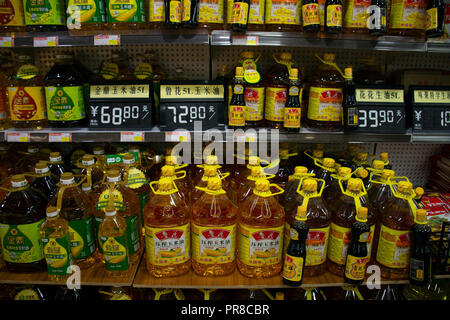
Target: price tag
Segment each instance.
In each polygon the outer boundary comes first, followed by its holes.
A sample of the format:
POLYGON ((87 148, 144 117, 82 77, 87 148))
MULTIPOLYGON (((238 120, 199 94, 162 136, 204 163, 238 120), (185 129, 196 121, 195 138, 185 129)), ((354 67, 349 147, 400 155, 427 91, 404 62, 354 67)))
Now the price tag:
POLYGON ((235 132, 234 135, 234 141, 237 142, 257 142, 257 133, 255 132, 242 132, 244 133, 239 132, 235 132))
POLYGON ((49 133, 49 142, 72 142, 72 133, 49 133))
POLYGON ((356 99, 358 103, 364 102, 367 103, 404 103, 404 89, 387 89, 365 88, 356 88, 356 99))
POLYGON ((235 45, 236 45, 257 46, 259 43, 259 38, 258 36, 246 35, 234 35, 232 39, 232 44, 235 45))
POLYGON ((168 142, 189 142, 191 141, 190 136, 190 132, 188 131, 174 131, 170 132, 166 132, 165 135, 165 141, 168 142))
POLYGON ((417 89, 419 90, 414 90, 414 102, 417 104, 423 103, 428 104, 430 103, 435 104, 445 104, 449 105, 450 103, 450 90, 421 90, 417 89))
POLYGON ((57 47, 58 45, 58 38, 57 36, 53 36, 51 37, 34 37, 33 42, 33 46, 36 47, 57 47))
POLYGON ((121 132, 121 136, 120 141, 123 142, 144 142, 145 134, 145 132, 121 132))
POLYGON ((94 45, 97 46, 116 46, 120 45, 120 35, 96 35, 94 38, 94 45))
POLYGON ((13 47, 14 45, 14 37, 0 37, 0 47, 13 47))
POLYGON ((412 97, 413 127, 414 131, 422 131, 443 132, 447 133, 450 132, 450 87, 413 86, 409 88, 413 92, 412 97))
POLYGON ((30 142, 30 133, 20 132, 8 132, 7 139, 8 142, 30 142))

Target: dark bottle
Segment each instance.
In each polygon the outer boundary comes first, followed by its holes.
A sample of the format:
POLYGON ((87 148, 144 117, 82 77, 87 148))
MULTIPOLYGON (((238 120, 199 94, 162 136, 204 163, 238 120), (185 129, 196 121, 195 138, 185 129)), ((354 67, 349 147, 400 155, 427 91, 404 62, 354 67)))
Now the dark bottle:
POLYGON ((45 200, 47 202, 57 193, 58 189, 56 182, 56 180, 51 177, 50 169, 45 162, 38 162, 35 167, 35 172, 36 178, 30 183, 30 189, 35 192, 40 194, 45 200))
POLYGON ((231 90, 228 88, 230 81, 229 76, 228 67, 226 64, 222 64, 220 70, 219 74, 217 75, 216 80, 221 81, 223 82, 224 90, 225 101, 228 102, 229 102, 231 98, 232 97, 228 95, 231 94, 231 90))
POLYGON ((56 293, 54 298, 57 302, 58 300, 67 301, 77 301, 81 300, 81 298, 80 289, 75 289, 77 288, 70 289, 67 287, 60 287, 56 293))
POLYGON ((234 0, 233 4, 232 13, 231 30, 235 32, 244 32, 247 30, 249 14, 250 2, 250 0, 234 0))
POLYGON ((182 9, 180 0, 164 0, 165 20, 164 24, 166 28, 177 28, 181 26, 181 15, 182 9))
POLYGON ((297 210, 297 214, 294 221, 290 227, 290 238, 285 257, 283 271, 282 275, 284 284, 296 287, 302 285, 303 275, 303 271, 306 260, 306 239, 308 235, 309 229, 308 225, 306 223, 306 207, 299 206, 297 210))
POLYGON ((322 164, 318 162, 317 163, 319 167, 317 171, 316 178, 318 179, 322 179, 325 181, 324 192, 330 187, 332 180, 333 180, 331 175, 335 173, 336 172, 335 165, 335 160, 331 158, 324 158, 322 164))
POLYGON ((445 5, 443 0, 428 0, 428 6, 426 12, 426 18, 425 29, 427 38, 439 37, 443 35, 445 26, 444 20, 445 12, 445 5))
POLYGON ((351 235, 351 241, 347 253, 344 277, 345 282, 354 285, 359 285, 363 282, 365 275, 366 267, 369 257, 368 243, 370 232, 370 228, 367 222, 368 209, 365 207, 360 207, 357 212, 356 219, 352 226, 351 235))
POLYGON ((40 226, 44 221, 46 215, 45 210, 46 204, 44 200, 30 189, 27 181, 23 175, 14 175, 11 180, 11 191, 5 199, 0 204, 0 236, 2 240, 2 250, 7 270, 10 272, 25 272, 44 271, 46 267, 40 235, 40 226))
POLYGON ((427 222, 426 210, 422 209, 417 209, 415 223, 412 228, 411 232, 412 238, 412 244, 410 252, 410 271, 409 280, 412 285, 424 287, 428 285, 431 281, 431 248, 430 243, 431 229, 427 222))
POLYGON ((192 0, 188 1, 184 0, 186 1, 182 1, 182 26, 188 28, 195 28, 198 26, 199 6, 199 0, 192 0))
POLYGON ((318 0, 304 0, 302 3, 302 18, 303 30, 306 32, 314 33, 320 31, 320 24, 319 5, 318 0))
POLYGON ((325 24, 324 29, 325 33, 332 34, 342 33, 342 16, 343 8, 341 0, 326 0, 325 4, 324 19, 325 24))
POLYGON ((344 77, 343 100, 344 127, 347 131, 348 130, 358 129, 358 109, 356 100, 355 89, 355 84, 353 80, 352 71, 352 67, 347 67, 344 72, 345 76, 344 77))
POLYGON ((228 107, 228 126, 234 128, 245 128, 245 101, 244 92, 243 67, 236 67, 235 76, 233 80, 232 97, 228 107))
POLYGON ((386 20, 387 12, 387 4, 386 0, 372 0, 371 3, 370 18, 369 34, 373 36, 380 36, 386 34, 387 30, 387 18, 386 20))
POLYGON ((302 93, 302 85, 299 79, 298 70, 297 68, 291 68, 289 72, 289 81, 288 94, 286 102, 284 109, 284 130, 288 132, 299 132, 300 128, 301 113, 302 109, 299 97, 302 93))
POLYGON ((61 154, 58 152, 51 152, 49 158, 49 164, 50 172, 59 179, 61 175, 65 172, 69 171, 65 166, 64 162, 63 162, 61 154))

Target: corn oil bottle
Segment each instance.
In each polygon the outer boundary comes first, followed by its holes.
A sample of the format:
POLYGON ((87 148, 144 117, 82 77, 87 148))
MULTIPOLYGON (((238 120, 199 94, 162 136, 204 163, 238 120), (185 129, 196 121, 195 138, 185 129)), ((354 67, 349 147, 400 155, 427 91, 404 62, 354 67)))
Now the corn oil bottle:
POLYGON ((283 207, 289 202, 296 198, 297 194, 297 190, 305 178, 315 176, 315 174, 308 173, 308 169, 303 166, 296 166, 294 169, 294 174, 290 175, 287 183, 285 188, 285 192, 278 197, 279 202, 283 207))
POLYGON ((30 185, 30 189, 35 192, 39 193, 47 202, 51 200, 56 194, 58 190, 58 187, 56 183, 57 180, 52 178, 51 173, 49 168, 45 162, 39 162, 35 165, 33 178, 34 178, 30 185))
POLYGON ((74 0, 66 0, 67 8, 67 26, 70 32, 81 32, 93 30, 96 31, 105 29, 106 23, 107 22, 106 15, 106 10, 104 0, 88 0, 84 1, 74 0))
POLYGON ((109 30, 130 30, 143 29, 145 26, 147 21, 146 19, 145 4, 145 0, 106 0, 107 25, 109 30))

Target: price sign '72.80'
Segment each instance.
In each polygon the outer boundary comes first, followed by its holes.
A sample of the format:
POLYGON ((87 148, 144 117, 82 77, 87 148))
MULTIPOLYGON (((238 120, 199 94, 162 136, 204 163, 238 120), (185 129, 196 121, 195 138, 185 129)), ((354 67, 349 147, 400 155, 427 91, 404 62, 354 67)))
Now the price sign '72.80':
POLYGON ((358 107, 358 131, 381 133, 383 132, 388 133, 392 132, 395 133, 404 132, 406 128, 405 103, 403 87, 398 86, 394 87, 364 86, 357 86, 355 94, 358 107))
POLYGON ((90 103, 88 115, 90 128, 150 128, 152 125, 153 95, 152 84, 148 82, 141 82, 137 80, 132 82, 126 82, 120 81, 104 83, 91 84, 90 89, 90 103))

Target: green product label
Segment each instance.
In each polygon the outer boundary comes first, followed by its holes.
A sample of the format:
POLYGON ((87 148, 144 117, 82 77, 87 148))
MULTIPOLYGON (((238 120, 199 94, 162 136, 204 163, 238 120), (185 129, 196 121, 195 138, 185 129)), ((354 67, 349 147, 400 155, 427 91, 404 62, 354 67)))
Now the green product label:
POLYGON ((107 20, 109 23, 114 22, 124 22, 145 23, 146 21, 145 17, 144 0, 107 0, 107 20))
POLYGON ((129 254, 132 255, 139 251, 141 247, 141 241, 139 223, 139 216, 136 212, 136 214, 132 216, 125 219, 126 223, 126 231, 125 235, 127 239, 128 249, 129 254))
POLYGON ((90 217, 80 220, 73 220, 69 221, 69 234, 70 244, 72 255, 74 259, 83 259, 87 258, 93 254, 96 248, 94 233, 94 220, 92 214, 90 217))
POLYGON ((65 25, 65 6, 64 1, 58 0, 24 0, 25 6, 25 20, 27 25, 65 25))
POLYGON ((84 24, 85 23, 106 23, 106 12, 103 0, 68 0, 67 11, 67 17, 69 21, 75 24, 78 23, 84 24))
POLYGON ((140 202, 140 208, 141 220, 144 225, 144 209, 149 200, 149 193, 147 192, 145 193, 140 193, 138 194, 140 202))
POLYGON ((99 233, 100 228, 100 224, 102 223, 104 219, 101 217, 95 217, 94 221, 95 223, 95 236, 97 247, 99 252, 102 253, 102 248, 99 233))
POLYGON ((130 265, 129 256, 127 253, 127 248, 125 235, 117 237, 106 237, 102 236, 100 239, 102 244, 103 252, 104 258, 105 256, 106 269, 110 271, 123 271, 128 270, 130 265))
POLYGON ((139 162, 139 152, 126 152, 128 153, 118 154, 110 154, 105 156, 105 159, 106 165, 119 164, 123 163, 123 158, 125 154, 132 154, 134 157, 135 164, 139 162))
POLYGON ((31 224, 14 225, 0 224, 0 234, 3 252, 4 260, 13 263, 30 263, 39 261, 44 258, 40 232, 40 225, 43 223, 44 219, 31 224))
POLYGON ((52 121, 67 121, 80 120, 85 118, 84 92, 82 86, 73 86, 69 87, 45 87, 46 100, 48 115, 48 119, 52 121))
POLYGON ((68 268, 72 262, 72 258, 70 249, 69 238, 69 232, 64 237, 58 238, 42 238, 42 242, 44 247, 44 256, 46 260, 47 264, 48 274, 53 275, 65 275, 70 274, 68 268))

